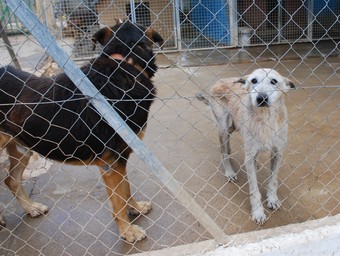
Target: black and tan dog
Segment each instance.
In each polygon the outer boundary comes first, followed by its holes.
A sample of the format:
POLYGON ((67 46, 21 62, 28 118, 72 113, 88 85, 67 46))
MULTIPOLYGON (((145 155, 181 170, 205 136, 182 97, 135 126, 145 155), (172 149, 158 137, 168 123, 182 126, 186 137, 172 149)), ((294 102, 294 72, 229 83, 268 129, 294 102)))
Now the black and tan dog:
MULTIPOLYGON (((130 223, 128 214, 146 214, 151 208, 151 202, 137 202, 131 197, 129 184, 126 175, 126 166, 131 150, 118 134, 105 121, 67 76, 63 73, 51 78, 37 77, 31 74, 17 70, 10 66, 0 68, 0 146, 8 151, 10 163, 9 174, 5 181, 26 212, 35 217, 47 212, 48 208, 41 204, 32 201, 26 194, 22 186, 22 174, 33 150, 45 157, 65 163, 80 165, 97 165, 100 169, 114 210, 113 215, 117 223, 120 235, 129 242, 139 241, 145 237, 145 231, 138 226, 130 223)), ((131 23, 127 21, 109 28, 104 28, 98 31, 93 37, 93 43, 99 42, 103 47, 102 54, 81 68, 84 73, 105 97, 133 131, 141 138, 146 127, 149 109, 155 96, 156 90, 151 80, 157 69, 152 48, 153 43, 163 44, 163 38, 152 29, 131 23)), ((0 214, 0 224, 5 225, 4 221, 0 214)))

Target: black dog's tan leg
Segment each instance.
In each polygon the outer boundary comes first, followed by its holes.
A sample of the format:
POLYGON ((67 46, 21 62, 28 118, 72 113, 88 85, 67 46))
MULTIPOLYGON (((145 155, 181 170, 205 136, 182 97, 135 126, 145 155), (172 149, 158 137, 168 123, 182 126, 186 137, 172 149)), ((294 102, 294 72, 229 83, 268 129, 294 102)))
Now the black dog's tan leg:
MULTIPOLYGON (((0 150, 2 150, 8 142, 10 138, 9 137, 4 135, 0 133, 0 150)), ((1 214, 0 215, 0 231, 1 229, 1 228, 5 226, 5 222, 1 214)))
POLYGON ((130 197, 129 203, 129 207, 128 212, 132 215, 146 214, 151 210, 152 206, 151 202, 143 201, 136 202, 133 198, 134 197, 130 197))
POLYGON ((1 229, 1 228, 5 226, 5 223, 3 219, 2 215, 0 215, 0 231, 1 229))
POLYGON ((6 147, 7 151, 9 155, 10 164, 9 171, 9 176, 5 179, 5 183, 9 188, 12 192, 23 208, 23 209, 33 217, 36 217, 47 212, 48 211, 48 207, 42 204, 32 201, 26 194, 22 185, 22 175, 31 155, 30 151, 26 151, 25 153, 21 153, 17 148, 16 142, 9 142, 6 147))
POLYGON ((143 240, 146 236, 145 231, 137 225, 131 225, 128 215, 128 210, 131 206, 130 212, 135 213, 147 213, 151 208, 151 203, 139 202, 140 203, 135 202, 130 193, 130 186, 126 176, 126 164, 116 163, 113 170, 106 171, 102 169, 101 170, 104 181, 106 185, 107 192, 113 208, 113 217, 115 218, 121 237, 125 239, 129 242, 133 242, 143 240))
MULTIPOLYGON (((152 206, 151 202, 143 201, 136 202, 133 197, 129 194, 129 201, 128 210, 129 214, 134 215, 146 214, 147 213, 151 210, 152 206)), ((146 126, 137 134, 140 140, 142 140, 145 134, 145 132, 146 126)), ((129 192, 130 194, 130 190, 129 188, 129 192)), ((127 180, 127 177, 126 178, 127 180)))

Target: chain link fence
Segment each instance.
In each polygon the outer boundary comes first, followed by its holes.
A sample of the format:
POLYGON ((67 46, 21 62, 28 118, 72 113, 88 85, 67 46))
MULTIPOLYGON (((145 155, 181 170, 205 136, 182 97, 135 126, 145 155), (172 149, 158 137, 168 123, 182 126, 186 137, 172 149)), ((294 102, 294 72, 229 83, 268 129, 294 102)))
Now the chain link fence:
MULTIPOLYGON (((199 248, 198 256, 214 248, 214 239, 225 244, 242 240, 245 233, 257 231, 259 241, 269 236, 273 230, 285 230, 287 225, 304 223, 313 220, 312 226, 322 226, 322 218, 339 215, 340 211, 339 110, 340 40, 340 4, 336 1, 240 1, 173 1, 39 0, 34 3, 26 2, 68 56, 81 67, 102 52, 100 46, 93 52, 92 35, 99 29, 129 20, 154 29, 165 39, 162 49, 154 47, 158 69, 152 80, 157 89, 157 95, 150 109, 143 142, 159 161, 159 172, 152 170, 147 157, 143 158, 138 150, 128 160, 127 167, 132 197, 152 202, 152 209, 147 215, 131 216, 131 221, 144 229, 147 235, 142 241, 130 243, 120 238, 119 230, 112 216, 112 208, 101 173, 92 165, 70 165, 46 159, 34 152, 23 175, 23 187, 31 198, 49 207, 49 212, 35 219, 25 213, 3 182, 0 186, 0 211, 6 224, 0 232, 0 255, 126 255, 145 252, 157 254, 156 250, 174 248, 183 245, 199 248), (242 77, 259 68, 273 68, 296 84, 296 90, 288 92, 284 97, 288 111, 288 139, 279 173, 278 195, 282 204, 281 208, 273 211, 264 207, 268 219, 263 226, 252 222, 247 173, 244 162, 244 143, 240 133, 233 134, 230 139, 232 164, 238 175, 238 182, 229 182, 224 173, 217 129, 210 109, 195 97, 197 93, 209 94, 212 86, 223 78, 242 77), (171 173, 174 183, 165 175, 171 173)), ((35 24, 28 30, 19 20, 23 19, 17 9, 11 10, 7 1, 0 1, 2 30, 0 44, 0 66, 12 65, 40 77, 55 77, 62 72, 71 72, 68 65, 56 65, 58 57, 48 58, 49 47, 42 47, 33 30, 39 25, 35 24)), ((271 159, 269 154, 261 153, 257 162, 258 182, 264 205, 271 159)), ((6 150, 2 150, 0 181, 6 181, 10 164, 6 150)), ((178 248, 177 255, 191 253, 178 248)))

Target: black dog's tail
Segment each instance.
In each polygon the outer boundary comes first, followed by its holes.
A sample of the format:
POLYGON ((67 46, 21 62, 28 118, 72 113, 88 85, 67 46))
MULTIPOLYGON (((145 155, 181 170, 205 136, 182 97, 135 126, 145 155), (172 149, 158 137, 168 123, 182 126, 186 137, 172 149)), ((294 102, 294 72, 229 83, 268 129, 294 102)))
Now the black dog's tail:
POLYGON ((201 93, 198 93, 195 95, 197 99, 201 101, 207 105, 209 105, 209 99, 206 97, 201 93))

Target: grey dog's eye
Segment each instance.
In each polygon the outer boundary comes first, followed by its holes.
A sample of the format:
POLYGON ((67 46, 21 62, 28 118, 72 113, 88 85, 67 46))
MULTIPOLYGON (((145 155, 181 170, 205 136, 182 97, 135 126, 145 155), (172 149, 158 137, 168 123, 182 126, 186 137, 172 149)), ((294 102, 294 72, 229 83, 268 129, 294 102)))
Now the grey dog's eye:
POLYGON ((256 80, 255 78, 251 80, 252 85, 253 84, 256 84, 257 82, 257 78, 256 80))
POLYGON ((276 79, 272 79, 271 82, 271 84, 275 85, 276 83, 277 85, 277 80, 276 79))

